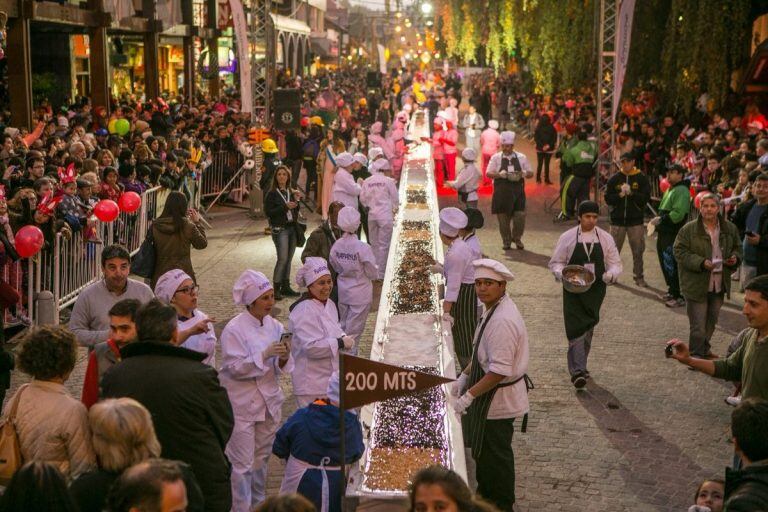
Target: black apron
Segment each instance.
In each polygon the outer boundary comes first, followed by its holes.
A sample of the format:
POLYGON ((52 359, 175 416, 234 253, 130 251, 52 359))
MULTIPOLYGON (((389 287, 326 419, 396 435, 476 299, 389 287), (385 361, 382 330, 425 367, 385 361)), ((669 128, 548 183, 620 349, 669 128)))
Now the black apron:
MULTIPOLYGON (((468 408, 466 413, 462 418, 462 423, 465 446, 472 448, 472 457, 478 461, 482 450, 487 415, 496 392, 500 388, 514 385, 521 380, 525 380, 527 391, 535 388, 529 376, 525 374, 513 382, 498 384, 491 390, 475 398, 468 408)), ((478 356, 478 350, 485 328, 499 305, 498 301, 489 311, 483 323, 479 327, 472 355, 471 370, 467 384, 467 390, 481 380, 486 374, 479 363, 478 356)), ((521 431, 526 433, 527 427, 528 413, 523 416, 521 431)))
POLYGON ((461 283, 460 287, 458 297, 452 308, 451 312, 455 320, 452 329, 452 335, 456 354, 465 361, 471 357, 474 329, 477 324, 477 297, 474 284, 461 283))
POLYGON ((595 281, 588 291, 578 294, 563 290, 563 308, 567 339, 572 340, 578 338, 596 326, 599 321, 599 314, 601 306, 606 294, 606 284, 601 280, 605 270, 604 254, 598 237, 598 241, 592 244, 591 255, 587 251, 590 246, 584 247, 584 243, 578 241, 578 232, 576 246, 568 264, 585 266, 588 262, 595 265, 595 281))
POLYGON ((492 210, 492 214, 507 214, 511 215, 516 211, 524 211, 526 202, 525 189, 525 180, 522 174, 522 168, 517 155, 513 153, 512 158, 507 158, 503 156, 499 171, 508 171, 510 163, 514 170, 513 172, 521 174, 521 179, 516 182, 511 181, 505 178, 496 178, 493 183, 492 210))

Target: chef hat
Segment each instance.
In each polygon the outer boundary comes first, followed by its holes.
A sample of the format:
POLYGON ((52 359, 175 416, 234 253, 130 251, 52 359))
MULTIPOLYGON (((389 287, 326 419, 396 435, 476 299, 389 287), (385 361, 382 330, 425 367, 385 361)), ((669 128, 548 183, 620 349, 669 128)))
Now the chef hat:
POLYGON ((354 162, 354 158, 349 152, 343 152, 338 154, 335 158, 336 165, 345 169, 351 166, 354 162))
POLYGON ((359 152, 358 152, 353 155, 354 160, 359 163, 363 166, 366 167, 368 164, 368 160, 364 154, 359 152))
POLYGON ((391 168, 389 161, 384 158, 373 161, 370 165, 369 170, 372 174, 376 174, 386 170, 390 170, 391 168))
POLYGON ((580 203, 578 207, 578 216, 589 213, 599 214, 599 206, 596 202, 589 200, 580 203))
POLYGON ((328 264, 324 258, 316 257, 307 257, 304 264, 297 272, 295 278, 297 285, 303 288, 309 287, 313 283, 321 277, 325 275, 330 275, 328 264))
POLYGON ((265 293, 273 288, 268 278, 261 272, 249 269, 246 269, 238 278, 235 283, 233 289, 233 298, 236 305, 248 306, 265 293))
POLYGON ((499 126, 499 125, 498 121, 494 120, 490 120, 488 123, 489 128, 496 130, 498 130, 499 126))
POLYGON ((374 160, 380 156, 384 156, 383 149, 377 146, 375 147, 371 147, 368 152, 368 158, 369 162, 374 160))
POLYGON ((331 375, 327 387, 326 394, 328 399, 333 402, 339 403, 340 399, 340 390, 339 375, 338 371, 334 371, 331 375))
POLYGON ((500 133, 500 144, 504 145, 513 144, 515 143, 515 133, 511 131, 505 131, 500 133))
POLYGON ((349 206, 345 206, 339 211, 338 215, 337 226, 344 232, 351 233, 355 233, 360 225, 360 214, 357 209, 349 206))
POLYGON ((456 237, 460 229, 464 229, 467 225, 468 221, 466 214, 459 209, 454 207, 448 207, 442 209, 439 214, 439 231, 448 237, 456 237))
POLYGON ((166 303, 169 303, 177 290, 185 280, 192 279, 189 275, 182 270, 178 269, 173 269, 161 275, 155 286, 154 292, 156 297, 166 303))
POLYGON ((475 268, 475 279, 489 279, 501 282, 511 281, 514 280, 514 274, 503 264, 495 260, 487 258, 472 261, 475 268))
POLYGON ((473 162, 476 160, 477 156, 475 149, 471 148, 467 147, 469 148, 466 148, 462 151, 461 156, 464 161, 469 161, 473 162))

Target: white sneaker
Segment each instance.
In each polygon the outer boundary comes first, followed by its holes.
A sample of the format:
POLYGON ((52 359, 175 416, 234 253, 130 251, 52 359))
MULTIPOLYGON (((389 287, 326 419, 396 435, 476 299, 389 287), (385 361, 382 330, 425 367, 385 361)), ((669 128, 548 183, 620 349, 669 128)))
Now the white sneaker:
POLYGON ((739 406, 741 402, 742 398, 740 394, 736 396, 730 396, 725 398, 725 402, 729 405, 735 407, 739 406))

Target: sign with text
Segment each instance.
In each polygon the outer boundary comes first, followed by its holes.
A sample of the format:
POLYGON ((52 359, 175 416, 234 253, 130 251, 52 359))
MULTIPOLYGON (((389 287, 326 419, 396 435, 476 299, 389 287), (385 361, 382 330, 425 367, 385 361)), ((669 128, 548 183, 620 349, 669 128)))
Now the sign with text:
POLYGON ((412 394, 429 388, 454 381, 451 379, 414 370, 354 356, 343 354, 343 374, 340 384, 345 409, 359 407, 366 404, 400 396, 412 394))

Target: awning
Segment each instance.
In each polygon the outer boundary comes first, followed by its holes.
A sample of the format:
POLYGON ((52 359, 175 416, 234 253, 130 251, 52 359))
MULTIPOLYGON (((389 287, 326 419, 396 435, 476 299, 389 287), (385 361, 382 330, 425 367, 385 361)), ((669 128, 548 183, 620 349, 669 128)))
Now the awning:
POLYGON ((311 31, 309 26, 305 23, 297 19, 275 14, 271 14, 271 15, 276 32, 285 32, 305 35, 309 35, 311 31))

